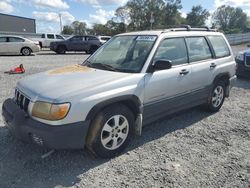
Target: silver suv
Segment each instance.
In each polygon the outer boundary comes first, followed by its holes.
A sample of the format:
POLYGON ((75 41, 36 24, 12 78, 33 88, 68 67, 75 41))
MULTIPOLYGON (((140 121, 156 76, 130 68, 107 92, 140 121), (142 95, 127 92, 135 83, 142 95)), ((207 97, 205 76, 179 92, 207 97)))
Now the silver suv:
POLYGON ((114 37, 100 48, 82 64, 65 67, 29 76, 18 82, 15 91, 15 97, 7 99, 4 103, 2 113, 7 125, 17 138, 51 148, 60 149, 74 149, 86 147, 97 156, 110 157, 117 155, 127 146, 132 134, 140 135, 142 131, 142 126, 150 123, 169 114, 185 109, 200 105, 204 105, 211 112, 219 111, 226 97, 228 97, 232 82, 235 80, 235 71, 236 65, 233 54, 229 45, 223 34, 207 28, 194 28, 187 27, 156 31, 146 31, 121 34, 114 37))

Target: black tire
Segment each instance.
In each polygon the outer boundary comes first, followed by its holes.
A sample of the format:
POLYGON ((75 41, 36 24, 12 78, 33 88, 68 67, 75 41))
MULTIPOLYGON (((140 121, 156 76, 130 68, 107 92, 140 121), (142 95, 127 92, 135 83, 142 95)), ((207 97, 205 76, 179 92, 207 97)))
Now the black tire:
POLYGON ((89 54, 93 54, 98 48, 98 46, 94 46, 96 45, 92 46, 91 47, 89 51, 89 54))
POLYGON ((86 52, 86 54, 91 54, 91 52, 92 51, 88 50, 84 52, 86 52))
POLYGON ((58 46, 56 52, 56 53, 61 54, 65 54, 66 52, 66 47, 64 46, 58 46))
POLYGON ((27 47, 25 47, 21 49, 21 52, 23 56, 29 56, 31 53, 31 49, 27 47))
POLYGON ((132 128, 134 127, 135 119, 133 113, 124 105, 120 104, 116 104, 107 107, 97 114, 90 126, 87 137, 86 143, 86 147, 95 155, 104 158, 110 158, 115 156, 121 153, 125 149, 128 144, 132 134, 132 128))
POLYGON ((206 110, 211 112, 215 112, 219 111, 222 106, 224 102, 226 89, 226 85, 224 81, 220 80, 219 80, 215 82, 213 86, 212 91, 211 91, 206 104, 205 103, 205 108, 206 110), (221 94, 216 94, 216 92, 219 93, 221 94))

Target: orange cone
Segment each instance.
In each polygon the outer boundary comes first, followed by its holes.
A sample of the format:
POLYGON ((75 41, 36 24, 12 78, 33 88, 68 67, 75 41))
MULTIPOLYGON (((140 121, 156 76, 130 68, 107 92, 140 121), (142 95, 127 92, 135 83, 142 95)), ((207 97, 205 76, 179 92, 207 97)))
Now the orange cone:
POLYGON ((12 69, 9 71, 4 72, 4 73, 11 74, 21 74, 25 73, 25 70, 22 63, 21 65, 20 63, 19 67, 17 67, 13 69, 12 69))

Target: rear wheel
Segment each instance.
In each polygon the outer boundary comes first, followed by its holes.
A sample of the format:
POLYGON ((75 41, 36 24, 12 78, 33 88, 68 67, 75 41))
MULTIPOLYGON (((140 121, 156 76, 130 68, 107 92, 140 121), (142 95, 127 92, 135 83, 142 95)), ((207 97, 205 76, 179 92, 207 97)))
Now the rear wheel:
POLYGON ((21 51, 22 55, 27 56, 29 56, 31 53, 31 49, 27 47, 24 47, 24 49, 23 47, 21 51))
POLYGON ((125 106, 121 104, 116 104, 118 105, 113 105, 106 108, 101 111, 95 118, 91 125, 88 133, 86 145, 89 150, 94 154, 101 157, 108 158, 113 157, 122 152, 126 147, 128 143, 131 136, 131 131, 134 124, 134 116, 132 112, 125 106))
POLYGON ((64 46, 58 46, 57 50, 55 51, 59 54, 65 54, 66 52, 66 47, 64 46))
POLYGON ((92 46, 91 47, 89 51, 90 54, 93 54, 98 48, 98 46, 94 46, 96 45, 92 46))
POLYGON ((206 105, 205 105, 207 110, 212 112, 216 112, 219 111, 224 102, 225 96, 225 88, 226 88, 225 84, 226 83, 221 80, 217 81, 216 81, 213 87, 212 92, 211 92, 206 105))

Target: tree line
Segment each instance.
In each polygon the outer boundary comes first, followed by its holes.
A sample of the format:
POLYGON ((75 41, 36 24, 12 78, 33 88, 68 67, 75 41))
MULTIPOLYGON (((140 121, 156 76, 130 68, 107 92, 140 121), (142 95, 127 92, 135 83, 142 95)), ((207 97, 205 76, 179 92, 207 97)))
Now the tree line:
POLYGON ((71 25, 64 26, 62 33, 71 35, 72 34, 79 34, 108 35, 112 36, 120 33, 132 31, 155 29, 164 29, 172 27, 183 25, 190 25, 193 27, 198 27, 205 26, 208 19, 211 15, 212 28, 216 28, 225 33, 238 33, 245 32, 248 26, 247 15, 241 8, 236 8, 229 6, 224 5, 218 8, 210 15, 209 11, 201 6, 202 5, 193 6, 190 12, 189 11, 185 17, 181 14, 182 5, 180 0, 129 0, 125 5, 117 8, 115 12, 115 15, 112 19, 108 20, 106 24, 94 24, 92 28, 88 28, 85 22, 74 21, 71 25))

